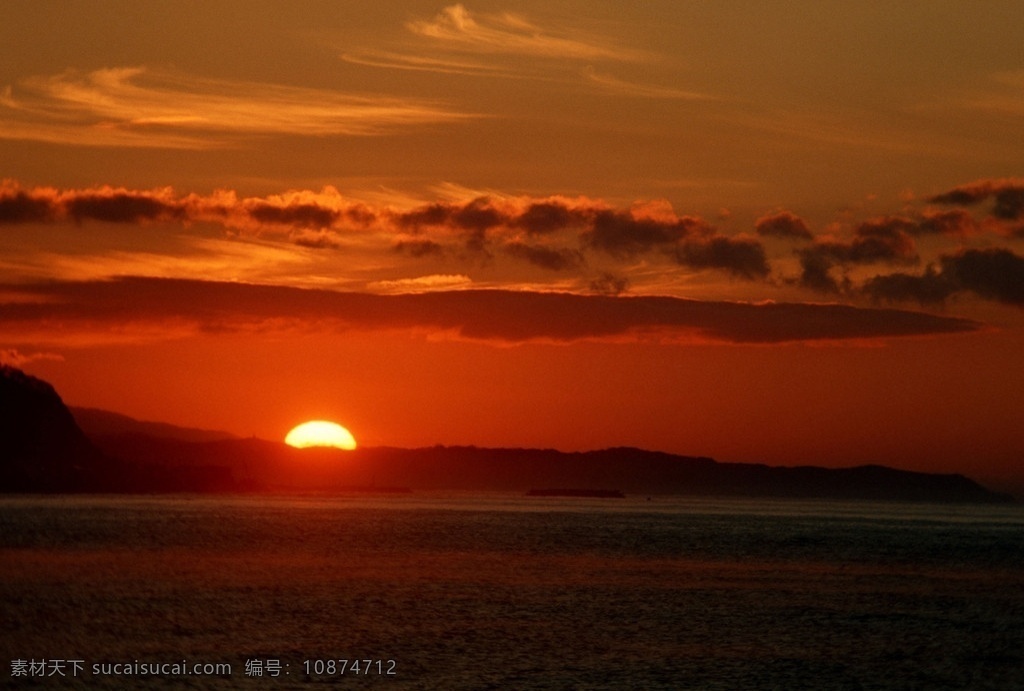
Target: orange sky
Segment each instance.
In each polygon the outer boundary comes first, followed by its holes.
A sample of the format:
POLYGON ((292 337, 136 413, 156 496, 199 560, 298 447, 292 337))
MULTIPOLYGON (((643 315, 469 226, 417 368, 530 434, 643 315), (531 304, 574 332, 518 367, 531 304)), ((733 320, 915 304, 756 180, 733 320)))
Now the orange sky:
POLYGON ((964 3, 684 3, 388 3, 379 7, 333 2, 98 3, 22 4, 7 10, 0 28, 0 358, 54 383, 67 401, 162 421, 276 438, 306 418, 336 419, 366 445, 468 444, 583 449, 625 444, 734 461, 844 465, 866 462, 950 472, 1023 488, 1024 320, 1024 63, 1016 2, 964 3))

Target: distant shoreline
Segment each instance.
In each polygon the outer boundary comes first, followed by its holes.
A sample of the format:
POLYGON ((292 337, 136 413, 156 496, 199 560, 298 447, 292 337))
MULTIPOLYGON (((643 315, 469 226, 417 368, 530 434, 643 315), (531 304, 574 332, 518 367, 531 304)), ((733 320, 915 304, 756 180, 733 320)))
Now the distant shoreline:
POLYGON ((570 497, 593 498, 626 498, 625 494, 619 490, 591 489, 573 489, 531 489, 526 494, 527 496, 542 497, 570 497))

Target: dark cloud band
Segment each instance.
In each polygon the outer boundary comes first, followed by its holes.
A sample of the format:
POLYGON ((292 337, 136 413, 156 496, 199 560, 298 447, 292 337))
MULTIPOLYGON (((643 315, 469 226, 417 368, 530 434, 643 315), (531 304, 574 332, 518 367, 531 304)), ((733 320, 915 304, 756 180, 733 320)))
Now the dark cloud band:
POLYGON ((938 269, 931 266, 921 275, 901 273, 877 276, 866 283, 863 289, 865 293, 878 300, 899 301, 916 301, 922 304, 941 303, 956 293, 971 292, 985 299, 1024 308, 1024 258, 1007 249, 997 248, 965 250, 953 255, 943 255, 938 269))
POLYGON ((668 339, 758 344, 878 338, 968 332, 982 327, 972 320, 892 309, 873 309, 831 304, 766 303, 757 304, 647 296, 623 297, 518 291, 478 290, 386 295, 172 279, 124 278, 110 281, 72 282, 2 286, 3 294, 19 296, 18 300, 0 305, 0 326, 10 334, 53 327, 56 332, 107 328, 129 324, 187 323, 204 332, 275 328, 266 325, 288 323, 295 328, 388 330, 407 329, 450 333, 463 338, 510 343, 537 341, 567 342, 590 339, 630 339, 659 333, 668 339))

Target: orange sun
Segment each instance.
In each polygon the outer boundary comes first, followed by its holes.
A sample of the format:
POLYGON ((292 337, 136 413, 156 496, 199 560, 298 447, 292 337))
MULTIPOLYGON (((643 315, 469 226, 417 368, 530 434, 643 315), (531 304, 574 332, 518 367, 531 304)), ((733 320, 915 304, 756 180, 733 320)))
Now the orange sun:
POLYGON ((356 441, 352 434, 345 428, 333 422, 318 420, 303 423, 290 430, 285 439, 285 443, 295 448, 318 447, 333 447, 348 450, 356 449, 356 441))

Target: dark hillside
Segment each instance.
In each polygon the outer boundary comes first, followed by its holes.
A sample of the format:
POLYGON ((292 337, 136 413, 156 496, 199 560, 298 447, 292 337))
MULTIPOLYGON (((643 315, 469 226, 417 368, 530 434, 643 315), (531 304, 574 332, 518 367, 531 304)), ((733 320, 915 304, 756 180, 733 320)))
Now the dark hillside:
POLYGON ((97 488, 104 484, 104 474, 109 468, 102 454, 86 437, 59 396, 50 384, 9 366, 0 366, 0 491, 30 491, 49 492, 82 491, 97 488))

